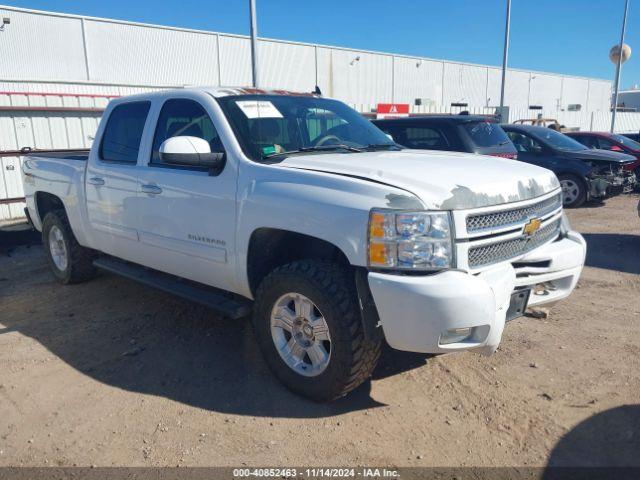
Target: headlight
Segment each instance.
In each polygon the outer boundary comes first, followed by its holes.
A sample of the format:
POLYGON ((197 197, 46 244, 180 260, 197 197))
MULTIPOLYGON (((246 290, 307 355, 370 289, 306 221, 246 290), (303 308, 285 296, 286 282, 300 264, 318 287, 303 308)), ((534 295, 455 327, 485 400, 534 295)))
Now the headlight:
POLYGON ((405 211, 374 209, 370 212, 368 242, 369 267, 381 268, 431 271, 452 268, 452 251, 451 230, 449 216, 446 212, 405 211))

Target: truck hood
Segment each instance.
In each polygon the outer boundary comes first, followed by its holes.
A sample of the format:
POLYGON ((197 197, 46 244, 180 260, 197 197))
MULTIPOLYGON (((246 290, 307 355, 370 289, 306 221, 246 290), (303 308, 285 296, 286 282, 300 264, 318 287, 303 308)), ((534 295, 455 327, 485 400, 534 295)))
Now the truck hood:
POLYGON ((317 171, 355 177, 393 186, 412 193, 422 200, 427 209, 446 210, 476 208, 531 199, 559 188, 559 183, 554 173, 546 169, 517 161, 486 156, 455 152, 416 150, 352 153, 311 154, 290 156, 278 164, 283 167, 317 171))

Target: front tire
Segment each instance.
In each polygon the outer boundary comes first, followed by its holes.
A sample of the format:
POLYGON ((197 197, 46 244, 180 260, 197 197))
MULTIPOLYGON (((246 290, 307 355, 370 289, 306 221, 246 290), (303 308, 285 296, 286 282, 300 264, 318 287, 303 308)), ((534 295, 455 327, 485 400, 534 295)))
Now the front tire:
POLYGON ((576 208, 581 206, 587 201, 587 191, 585 183, 578 176, 571 174, 558 175, 563 194, 563 206, 566 208, 576 208))
POLYGON ((94 251, 81 246, 76 240, 64 210, 55 210, 47 214, 43 220, 42 239, 52 272, 61 283, 66 284, 79 283, 91 279, 95 274, 95 268, 92 263, 95 257, 94 251))
POLYGON ((279 267, 266 277, 260 286, 256 295, 253 321, 259 345, 268 365, 276 377, 292 391, 316 401, 330 401, 345 395, 369 378, 378 361, 381 342, 365 339, 354 281, 345 268, 328 261, 302 260, 279 267))

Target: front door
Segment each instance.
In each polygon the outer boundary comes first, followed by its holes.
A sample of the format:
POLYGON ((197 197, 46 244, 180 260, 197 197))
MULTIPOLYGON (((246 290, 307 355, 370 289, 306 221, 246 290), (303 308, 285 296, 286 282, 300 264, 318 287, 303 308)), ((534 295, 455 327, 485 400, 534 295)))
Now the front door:
POLYGON ((549 168, 549 157, 546 153, 542 144, 532 137, 521 132, 509 131, 507 135, 514 145, 517 151, 518 160, 537 165, 549 168))
POLYGON ((163 163, 159 156, 159 146, 168 138, 175 136, 190 136, 202 138, 209 142, 212 152, 224 152, 224 148, 209 114, 201 102, 190 98, 173 98, 165 101, 160 110, 147 165, 142 167, 138 179, 138 230, 143 263, 159 270, 220 288, 227 286, 234 273, 232 258, 234 251, 236 176, 234 165, 227 164, 219 174, 213 176, 206 168, 168 165, 163 163))

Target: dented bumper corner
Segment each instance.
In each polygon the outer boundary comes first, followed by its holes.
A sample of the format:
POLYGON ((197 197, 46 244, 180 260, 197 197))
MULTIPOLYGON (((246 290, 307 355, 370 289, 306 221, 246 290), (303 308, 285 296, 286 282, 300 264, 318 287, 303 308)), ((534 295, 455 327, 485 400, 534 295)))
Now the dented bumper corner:
POLYGON ((541 247, 512 263, 501 263, 476 275, 461 271, 452 270, 425 276, 407 276, 369 272, 368 277, 369 285, 376 305, 386 340, 394 349, 425 353, 444 353, 467 350, 490 354, 495 351, 501 340, 512 293, 518 289, 531 290, 529 306, 542 305, 557 301, 568 296, 575 287, 582 269, 586 253, 586 244, 580 233, 569 231, 562 238, 541 247), (456 340, 456 333, 469 332, 466 337, 456 340))

